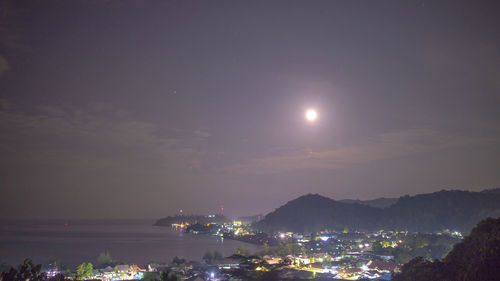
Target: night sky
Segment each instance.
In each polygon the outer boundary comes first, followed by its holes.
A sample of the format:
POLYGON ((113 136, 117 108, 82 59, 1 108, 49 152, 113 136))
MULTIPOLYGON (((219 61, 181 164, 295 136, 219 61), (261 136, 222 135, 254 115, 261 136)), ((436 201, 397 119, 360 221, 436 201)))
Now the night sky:
POLYGON ((192 1, 104 0, 4 0, 0 2, 0 218, 157 218, 179 212, 205 214, 218 212, 223 204, 226 216, 264 214, 305 193, 318 193, 335 199, 393 197, 451 189, 477 190, 500 187, 500 1, 192 1), (317 109, 318 119, 309 123, 303 116, 307 108, 317 109))

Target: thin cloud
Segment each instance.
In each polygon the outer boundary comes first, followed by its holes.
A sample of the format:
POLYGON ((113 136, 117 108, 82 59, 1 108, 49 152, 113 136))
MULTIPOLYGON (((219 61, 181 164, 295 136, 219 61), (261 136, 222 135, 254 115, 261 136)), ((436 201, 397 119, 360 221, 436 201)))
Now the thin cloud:
POLYGON ((341 168, 348 165, 366 163, 380 160, 396 158, 427 152, 468 145, 480 145, 492 141, 491 139, 479 137, 468 137, 451 135, 432 130, 424 129, 416 129, 396 132, 383 133, 361 143, 341 147, 333 149, 317 151, 300 150, 289 153, 285 155, 255 158, 242 163, 229 166, 224 169, 225 172, 243 174, 264 174, 290 172, 301 170, 307 170, 324 169, 329 170, 341 168))
MULTIPOLYGON (((159 129, 156 125, 131 119, 124 110, 107 105, 90 106, 86 109, 70 107, 57 107, 48 105, 36 107, 36 112, 27 113, 16 109, 6 101, 1 101, 0 106, 0 152, 3 166, 15 163, 22 165, 30 164, 41 165, 70 165, 95 169, 113 168, 118 169, 170 170, 183 169, 189 166, 193 159, 197 159, 198 151, 190 145, 189 137, 172 134, 165 136, 158 133, 159 129)), ((190 136, 199 136, 198 131, 192 131, 190 136)))
POLYGON ((193 133, 198 136, 204 138, 212 136, 212 134, 207 131, 203 130, 195 130, 193 133))

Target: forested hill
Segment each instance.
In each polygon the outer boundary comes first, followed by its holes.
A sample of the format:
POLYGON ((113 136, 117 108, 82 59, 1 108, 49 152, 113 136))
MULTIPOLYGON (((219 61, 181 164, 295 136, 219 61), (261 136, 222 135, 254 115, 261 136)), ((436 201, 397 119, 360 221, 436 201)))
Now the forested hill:
POLYGON ((410 231, 432 232, 447 229, 468 232, 482 219, 489 217, 500 217, 500 193, 496 192, 447 191, 443 190, 438 192, 413 196, 406 196, 402 197, 393 205, 386 209, 384 224, 388 228, 406 229, 410 231))
POLYGON ((388 229, 427 232, 441 231, 446 229, 462 231, 467 234, 477 222, 487 217, 500 217, 500 194, 494 190, 479 192, 459 191, 455 190, 447 191, 443 190, 438 192, 413 196, 403 196, 394 204, 387 208, 382 209, 354 203, 341 202, 315 194, 310 194, 302 196, 285 204, 267 215, 262 221, 258 222, 255 226, 260 229, 267 232, 282 231, 307 232, 314 232, 326 229, 341 229, 346 228, 361 230, 368 230, 384 228, 388 229))
POLYGON ((422 258, 418 258, 414 259, 402 267, 401 273, 395 275, 392 280, 395 281, 460 281, 464 280, 485 281, 500 280, 500 218, 494 219, 490 218, 481 222, 474 228, 469 236, 455 246, 442 261, 427 261, 422 258))
POLYGON ((384 208, 388 207, 396 203, 398 199, 399 198, 379 198, 375 199, 369 200, 347 199, 343 199, 338 202, 347 203, 357 203, 363 205, 372 206, 370 207, 384 208))
POLYGON ((265 218, 256 224, 256 227, 267 232, 281 231, 306 232, 314 232, 326 229, 341 228, 348 227, 370 229, 376 227, 377 221, 383 214, 383 209, 368 206, 355 203, 345 203, 337 201, 315 194, 307 194, 289 202, 265 216, 265 218))
POLYGON ((496 188, 494 189, 488 189, 481 191, 482 193, 493 194, 500 194, 500 188, 496 188))

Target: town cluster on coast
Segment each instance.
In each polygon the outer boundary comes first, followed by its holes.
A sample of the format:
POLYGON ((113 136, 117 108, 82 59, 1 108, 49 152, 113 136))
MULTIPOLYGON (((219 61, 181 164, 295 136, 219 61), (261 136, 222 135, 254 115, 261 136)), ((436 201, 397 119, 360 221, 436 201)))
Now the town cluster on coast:
MULTIPOLYGON (((189 261, 176 257, 169 263, 152 263, 145 265, 124 265, 108 266, 94 270, 80 270, 80 275, 76 275, 76 279, 131 280, 243 280, 258 276, 271 275, 281 279, 304 279, 357 280, 361 279, 380 280, 389 280, 394 272, 398 272, 403 264, 416 256, 424 256, 430 259, 440 257, 446 254, 456 242, 462 240, 459 232, 415 233, 379 230, 371 232, 350 231, 346 229, 323 231, 315 233, 278 232, 270 234, 264 233, 254 229, 253 224, 254 220, 245 220, 221 221, 219 216, 209 215, 200 220, 187 216, 179 216, 168 220, 169 227, 194 235, 212 235, 227 239, 232 239, 262 245, 261 251, 253 254, 240 247, 233 255, 225 257, 217 251, 206 250, 200 261, 189 261)), ((59 272, 55 269, 49 273, 53 276, 59 272)), ((168 226, 166 220, 161 225, 168 226)))
POLYGON ((175 216, 156 224, 194 235, 211 235, 226 239, 232 239, 260 245, 262 250, 252 253, 240 246, 233 255, 224 256, 216 250, 207 249, 204 255, 200 257, 200 261, 191 261, 176 257, 170 263, 128 264, 120 263, 112 259, 109 252, 102 253, 95 264, 83 262, 74 270, 63 269, 54 264, 47 265, 42 270, 48 279, 60 280, 61 275, 66 279, 81 280, 143 280, 147 281, 194 280, 198 281, 217 280, 235 281, 240 280, 284 280, 326 279, 333 280, 390 280, 393 274, 399 272, 403 264, 415 257, 422 256, 430 259, 441 258, 451 249, 453 245, 462 239, 461 233, 448 231, 433 233, 414 233, 382 230, 374 231, 352 231, 347 228, 328 230, 313 233, 283 232, 264 233, 255 228, 255 223, 259 218, 229 220, 219 215, 207 216, 175 216))

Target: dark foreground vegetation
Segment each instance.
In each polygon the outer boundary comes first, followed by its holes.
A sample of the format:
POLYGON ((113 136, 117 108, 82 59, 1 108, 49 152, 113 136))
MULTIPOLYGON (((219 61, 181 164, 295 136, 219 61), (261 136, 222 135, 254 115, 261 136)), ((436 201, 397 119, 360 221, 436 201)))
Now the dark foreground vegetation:
POLYGON ((46 273, 41 271, 42 267, 42 264, 35 265, 30 259, 26 259, 23 263, 16 268, 13 267, 1 273, 1 281, 28 281, 26 280, 33 281, 60 281, 69 280, 64 275, 60 274, 56 275, 55 277, 49 278, 46 273))
POLYGON ((500 218, 495 219, 489 218, 480 222, 472 231, 470 235, 461 242, 455 245, 451 252, 442 260, 429 261, 421 257, 413 259, 402 267, 401 273, 395 275, 392 280, 395 281, 464 281, 468 280, 479 281, 489 281, 500 280, 500 218))

